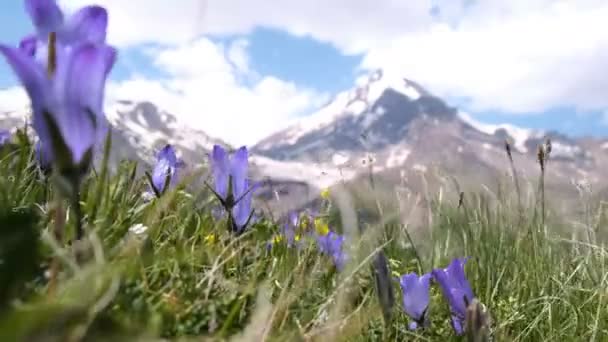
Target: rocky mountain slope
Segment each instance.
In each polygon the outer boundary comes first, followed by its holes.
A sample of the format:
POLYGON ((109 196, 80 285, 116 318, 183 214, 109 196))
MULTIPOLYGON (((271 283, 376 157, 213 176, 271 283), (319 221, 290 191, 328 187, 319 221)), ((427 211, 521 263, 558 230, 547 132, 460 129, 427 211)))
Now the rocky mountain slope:
MULTIPOLYGON (((600 139, 575 139, 556 132, 536 131, 510 125, 490 125, 475 121, 468 114, 450 106, 415 82, 399 76, 385 74, 378 69, 349 90, 339 93, 325 106, 315 113, 302 119, 296 124, 273 134, 251 147, 252 174, 255 178, 272 180, 260 196, 272 203, 268 205, 288 208, 304 205, 316 197, 321 188, 363 180, 368 183, 370 170, 378 181, 393 189, 397 185, 420 192, 423 185, 437 188, 448 183, 493 189, 500 178, 511 173, 505 149, 505 140, 510 142, 518 174, 523 183, 533 184, 538 176, 537 146, 550 137, 552 146, 550 166, 547 175, 548 187, 565 197, 576 196, 576 187, 572 185, 583 181, 601 189, 606 185, 601 171, 608 166, 608 142, 600 139)), ((207 162, 206 153, 217 143, 227 146, 228 144, 205 133, 180 124, 175 115, 148 102, 121 101, 105 109, 113 128, 113 162, 127 158, 151 164, 154 159, 154 152, 166 143, 172 143, 191 170, 207 162)), ((13 128, 24 125, 25 112, 0 113, 0 127, 13 128)))
POLYGON ((505 149, 505 140, 510 143, 517 172, 527 189, 533 188, 539 173, 537 158, 538 146, 551 139, 550 165, 547 169, 547 187, 566 199, 576 195, 575 184, 583 182, 593 184, 600 190, 606 186, 602 176, 603 166, 608 166, 608 145, 604 139, 575 139, 556 132, 537 131, 509 125, 490 125, 475 121, 468 114, 451 107, 413 81, 393 75, 384 75, 380 69, 351 90, 339 94, 326 106, 316 113, 287 128, 264 139, 254 146, 253 150, 268 175, 278 179, 306 182, 318 188, 340 182, 352 182, 356 179, 364 180, 372 169, 376 178, 389 185, 403 184, 416 191, 422 191, 421 177, 434 188, 460 182, 461 188, 496 189, 496 183, 510 177, 510 166, 505 149), (305 170, 298 173, 296 165, 305 170))

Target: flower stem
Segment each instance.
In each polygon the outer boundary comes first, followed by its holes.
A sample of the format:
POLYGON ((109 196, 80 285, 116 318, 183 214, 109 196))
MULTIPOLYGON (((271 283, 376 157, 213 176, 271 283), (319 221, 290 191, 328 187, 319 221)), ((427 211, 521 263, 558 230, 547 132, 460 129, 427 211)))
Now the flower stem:
POLYGON ((82 208, 80 204, 79 197, 79 192, 76 188, 72 200, 72 205, 74 209, 74 212, 76 220, 76 241, 81 241, 84 236, 84 231, 82 222, 83 218, 82 212, 82 208))
MULTIPOLYGON (((55 202, 54 219, 54 236, 57 241, 61 245, 63 238, 63 234, 65 227, 65 217, 64 210, 62 204, 62 200, 60 196, 56 196, 55 202)), ((59 259, 56 255, 51 262, 50 272, 50 276, 48 288, 48 293, 52 295, 56 292, 59 271, 60 265, 59 259)))

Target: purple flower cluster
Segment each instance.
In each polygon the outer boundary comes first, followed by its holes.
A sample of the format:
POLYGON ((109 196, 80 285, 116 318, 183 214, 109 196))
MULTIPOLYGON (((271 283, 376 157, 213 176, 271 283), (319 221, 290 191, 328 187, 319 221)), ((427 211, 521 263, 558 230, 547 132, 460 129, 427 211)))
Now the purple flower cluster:
POLYGON ((475 298, 471 287, 465 275, 464 268, 467 258, 456 258, 445 268, 434 269, 432 272, 419 276, 415 273, 405 274, 399 278, 403 294, 403 305, 405 313, 413 320, 409 325, 410 329, 414 330, 420 327, 424 327, 428 326, 428 308, 430 300, 430 285, 431 279, 434 279, 439 285, 445 298, 449 305, 451 313, 451 320, 453 328, 458 335, 462 335, 464 332, 466 310, 469 303, 475 298))
MULTIPOLYGON (((73 189, 77 195, 77 186, 91 165, 94 152, 108 132, 109 125, 103 110, 106 80, 116 61, 117 50, 105 42, 109 15, 105 8, 93 5, 83 7, 67 18, 54 0, 25 0, 25 8, 33 23, 36 32, 23 38, 18 46, 0 45, 0 51, 25 89, 30 99, 33 115, 32 122, 39 139, 35 147, 35 155, 42 170, 46 172, 53 170, 76 185, 73 189)), ((415 273, 404 274, 399 280, 403 294, 403 309, 412 320, 409 325, 410 329, 429 326, 428 315, 431 279, 438 283, 450 307, 452 327, 460 336, 464 331, 467 306, 476 298, 463 270, 468 258, 456 258, 444 269, 439 268, 421 276, 415 273)), ((253 184, 248 177, 248 149, 244 146, 231 153, 216 144, 209 156, 214 185, 209 187, 221 205, 216 215, 227 216, 230 231, 241 234, 255 219, 252 203, 253 192, 260 184, 253 184)), ((185 166, 171 145, 166 145, 157 153, 157 160, 149 179, 154 193, 159 197, 178 182, 178 170, 185 166)), ((329 256, 338 270, 342 270, 348 260, 344 247, 345 237, 330 230, 324 222, 310 231, 321 254, 329 256)), ((290 212, 280 232, 288 247, 299 245, 302 218, 295 212, 290 212)), ((0 147, 10 141, 10 132, 0 130, 0 147)), ((308 216, 308 222, 312 227, 315 214, 308 216)), ((392 296, 386 301, 392 302, 392 296)))
POLYGON ((317 241, 318 247, 320 252, 331 257, 335 265, 338 270, 342 270, 344 267, 347 260, 347 256, 344 250, 344 243, 345 237, 332 231, 331 230, 328 234, 324 235, 317 235, 317 241))

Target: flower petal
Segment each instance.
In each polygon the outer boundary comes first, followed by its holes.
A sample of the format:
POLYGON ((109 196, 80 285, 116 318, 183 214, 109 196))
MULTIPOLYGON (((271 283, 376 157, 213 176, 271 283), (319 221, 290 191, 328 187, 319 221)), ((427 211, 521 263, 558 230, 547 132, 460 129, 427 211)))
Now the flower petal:
POLYGON ((225 199, 227 195, 228 183, 229 175, 229 171, 228 162, 229 164, 228 155, 224 148, 218 145, 214 145, 211 155, 211 160, 210 160, 214 182, 214 188, 218 195, 225 199))
POLYGON ((0 45, 0 54, 4 55, 8 63, 11 67, 24 87, 30 99, 33 113, 33 126, 42 141, 48 141, 49 137, 48 127, 46 125, 42 113, 43 108, 51 95, 51 85, 42 68, 29 56, 18 48, 9 47, 4 45, 0 45))
POLYGON ((460 318, 454 315, 451 315, 451 322, 456 335, 462 335, 464 332, 464 327, 463 325, 464 321, 460 318))
POLYGON ((56 79, 58 91, 65 94, 64 104, 65 112, 61 115, 54 114, 65 141, 72 152, 73 163, 79 163, 87 150, 93 147, 98 140, 97 130, 100 122, 106 122, 102 109, 105 85, 108 56, 116 53, 115 48, 90 44, 82 44, 70 51, 63 62, 66 66, 63 73, 58 72, 56 79))
POLYGON ((235 152, 231 159, 230 168, 230 174, 232 177, 233 190, 233 194, 236 200, 242 196, 248 189, 248 183, 246 179, 248 171, 248 152, 246 147, 242 146, 235 152))
POLYGON ((288 224, 290 224, 293 228, 297 228, 299 219, 299 214, 295 211, 290 211, 288 215, 288 224))
POLYGON ((473 292, 464 272, 464 267, 469 258, 455 258, 446 269, 452 279, 465 293, 471 301, 473 297, 473 292))
POLYGON ((423 316, 428 307, 430 300, 430 284, 431 274, 426 274, 420 277, 415 273, 411 273, 402 276, 400 279, 400 284, 402 289, 404 309, 407 314, 412 318, 419 321, 423 320, 423 316))
POLYGON ((63 41, 66 44, 72 44, 78 42, 87 42, 100 44, 105 43, 107 34, 108 16, 107 10, 101 6, 93 5, 83 7, 68 18, 59 35, 59 39, 63 41))
POLYGON ((29 35, 22 39, 19 44, 19 48, 27 55, 31 57, 35 57, 36 51, 38 41, 36 36, 34 35, 29 35))
POLYGON ((166 159, 171 166, 175 167, 177 164, 177 159, 176 152, 173 146, 169 144, 168 144, 162 148, 157 155, 158 160, 162 159, 166 159))
POLYGON ((464 273, 464 266, 468 258, 455 258, 446 269, 435 269, 431 272, 439 284, 443 294, 450 306, 452 313, 452 324, 457 334, 462 334, 462 326, 466 313, 466 305, 465 300, 471 302, 474 297, 472 290, 464 273))
MULTIPOLYGON (((244 228, 251 213, 252 207, 251 209, 252 192, 248 192, 235 206, 233 209, 233 215, 236 225, 240 228, 244 228)), ((246 177, 243 186, 247 189, 249 185, 249 181, 246 177)))
POLYGON ((165 189, 165 185, 168 174, 173 179, 173 174, 171 165, 167 159, 160 159, 155 165, 152 174, 152 181, 154 186, 158 191, 162 193, 165 189))
POLYGON ((33 23, 36 28, 38 36, 41 40, 46 40, 50 32, 57 32, 63 23, 64 18, 61 10, 55 0, 25 0, 25 4, 26 10, 31 18, 33 23))

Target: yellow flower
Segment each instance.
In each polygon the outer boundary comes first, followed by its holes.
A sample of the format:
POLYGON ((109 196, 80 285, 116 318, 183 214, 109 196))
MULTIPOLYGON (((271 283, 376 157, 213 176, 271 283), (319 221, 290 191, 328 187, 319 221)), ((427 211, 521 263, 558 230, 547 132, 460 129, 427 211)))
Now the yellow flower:
POLYGON ((315 218, 315 228, 318 234, 325 236, 326 235, 329 233, 329 228, 327 223, 325 222, 320 218, 315 218))
POLYGON ((325 188, 321 191, 320 195, 323 199, 328 200, 329 200, 330 196, 330 192, 329 188, 325 188))
POLYGON ((305 230, 309 228, 309 223, 310 220, 308 216, 303 214, 303 215, 300 216, 300 220, 299 221, 301 229, 305 230))
POLYGON ((301 238, 300 234, 296 234, 294 238, 294 239, 297 243, 298 240, 299 242, 301 238))
POLYGON ((282 236, 280 235, 275 235, 273 239, 273 244, 274 244, 278 243, 282 241, 282 236))
POLYGON ((216 235, 214 234, 209 234, 205 236, 204 241, 209 244, 214 244, 216 240, 216 235))

